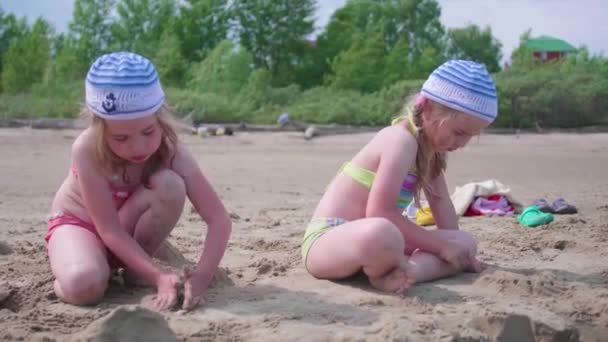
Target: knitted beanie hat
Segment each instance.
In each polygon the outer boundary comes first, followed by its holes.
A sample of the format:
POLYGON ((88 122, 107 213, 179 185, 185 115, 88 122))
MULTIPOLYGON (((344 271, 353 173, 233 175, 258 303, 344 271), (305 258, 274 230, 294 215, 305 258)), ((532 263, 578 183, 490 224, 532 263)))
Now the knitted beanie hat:
POLYGON ((450 60, 435 69, 423 85, 421 92, 424 96, 443 105, 452 109, 472 115, 491 123, 497 116, 497 107, 498 109, 496 89, 492 78, 483 64, 465 60, 450 60))
POLYGON ((89 109, 97 115, 107 120, 124 120, 135 119, 154 114, 162 105, 164 101, 164 94, 154 65, 146 58, 131 52, 117 52, 103 55, 94 62, 88 71, 85 83, 86 103, 89 109))

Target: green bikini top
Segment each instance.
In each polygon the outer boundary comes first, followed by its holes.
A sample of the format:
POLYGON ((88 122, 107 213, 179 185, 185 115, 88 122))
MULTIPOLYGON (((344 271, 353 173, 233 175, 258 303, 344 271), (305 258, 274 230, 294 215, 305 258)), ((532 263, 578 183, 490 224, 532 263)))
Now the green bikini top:
MULTIPOLYGON (((339 171, 349 176, 354 180, 368 189, 371 190, 376 174, 351 162, 345 162, 339 171)), ((406 176, 402 183, 400 194, 397 204, 398 207, 403 208, 407 207, 412 202, 416 182, 418 178, 414 167, 406 176)), ((408 128, 413 135, 417 135, 418 129, 414 123, 412 114, 408 111, 408 115, 393 120, 392 125, 396 125, 402 122, 407 118, 409 122, 408 128)))

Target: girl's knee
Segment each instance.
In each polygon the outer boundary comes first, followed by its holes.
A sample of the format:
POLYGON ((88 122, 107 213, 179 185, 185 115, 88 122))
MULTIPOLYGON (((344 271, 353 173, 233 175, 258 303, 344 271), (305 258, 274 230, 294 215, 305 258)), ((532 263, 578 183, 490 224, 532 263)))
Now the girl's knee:
POLYGON ((376 218, 369 221, 369 224, 361 230, 361 234, 359 238, 360 248, 361 252, 367 256, 383 254, 403 253, 405 243, 403 236, 399 230, 390 220, 383 218, 376 218))
POLYGON ((186 187, 183 178, 172 170, 166 169, 157 172, 149 179, 153 190, 157 193, 162 201, 172 202, 177 201, 184 201, 186 194, 186 187))
POLYGON ((83 265, 76 264, 72 265, 67 265, 62 269, 61 274, 57 276, 55 283, 55 292, 60 299, 71 304, 80 305, 85 305, 97 303, 102 299, 108 284, 110 270, 108 266, 101 269, 93 267, 83 267, 83 265))

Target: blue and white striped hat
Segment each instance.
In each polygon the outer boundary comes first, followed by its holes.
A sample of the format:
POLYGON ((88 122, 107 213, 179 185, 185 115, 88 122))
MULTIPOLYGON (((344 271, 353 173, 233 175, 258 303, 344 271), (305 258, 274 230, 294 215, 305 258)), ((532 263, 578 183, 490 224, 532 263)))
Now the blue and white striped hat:
POLYGON ((88 71, 85 83, 86 95, 86 103, 89 109, 97 115, 105 119, 114 120, 126 120, 139 118, 154 114, 162 105, 164 101, 164 93, 161 86, 158 75, 153 64, 146 58, 131 52, 117 52, 103 55, 94 62, 88 71))
POLYGON ((475 62, 464 60, 450 60, 435 69, 423 85, 421 92, 427 98, 455 110, 469 114, 489 122, 492 122, 497 116, 497 95, 494 83, 490 75, 484 65, 475 62))

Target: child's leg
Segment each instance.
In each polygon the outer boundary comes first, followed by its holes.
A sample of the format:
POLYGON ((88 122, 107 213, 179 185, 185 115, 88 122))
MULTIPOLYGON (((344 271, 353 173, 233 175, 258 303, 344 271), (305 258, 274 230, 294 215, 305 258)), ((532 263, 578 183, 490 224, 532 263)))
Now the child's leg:
MULTIPOLYGON (((417 282, 424 282, 438 279, 459 273, 464 269, 458 269, 446 262, 445 262, 435 255, 424 251, 416 250, 409 259, 408 275, 412 277, 417 282)), ((459 242, 476 252, 477 248, 477 244, 473 237, 467 232, 460 230, 435 230, 431 232, 438 235, 443 239, 459 242)))
MULTIPOLYGON (((119 219, 123 227, 141 246, 150 256, 154 256, 170 233, 181 216, 185 201, 186 191, 183 179, 172 170, 161 170, 150 177, 150 188, 140 187, 125 203, 119 210, 119 219)), ((126 269, 125 278, 127 282, 139 285, 149 285, 131 270, 126 269)))
POLYGON ((91 232, 81 227, 70 225, 64 225, 56 228, 48 244, 48 253, 52 271, 56 279, 54 283, 54 290, 59 299, 65 302, 77 305, 93 304, 101 300, 105 292, 110 276, 110 271, 105 248, 100 240, 91 232))
POLYGON ((161 170, 150 177, 150 188, 141 187, 133 194, 119 210, 119 218, 122 226, 142 247, 149 255, 153 255, 159 248, 164 240, 168 237, 181 215, 185 201, 186 191, 183 179, 177 174, 170 170, 161 170))
POLYGON ((314 277, 326 279, 341 279, 354 274, 362 269, 369 278, 372 285, 382 290, 394 292, 402 292, 412 284, 406 273, 407 259, 403 252, 404 246, 404 239, 397 227, 388 220, 381 218, 367 218, 350 222, 331 228, 323 235, 317 239, 309 249, 306 259, 306 268, 314 277))

